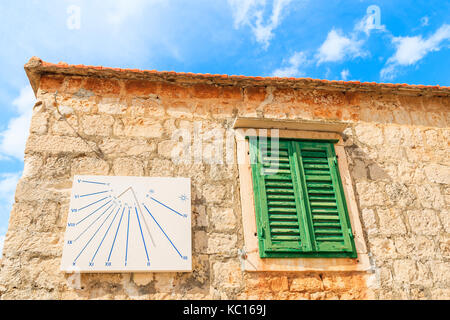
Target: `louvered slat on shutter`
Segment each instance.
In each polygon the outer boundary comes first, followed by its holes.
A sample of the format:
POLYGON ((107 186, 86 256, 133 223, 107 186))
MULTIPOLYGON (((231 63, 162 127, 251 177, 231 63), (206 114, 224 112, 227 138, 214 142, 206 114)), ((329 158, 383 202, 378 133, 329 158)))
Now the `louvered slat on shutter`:
POLYGON ((311 218, 310 226, 311 234, 311 238, 316 252, 323 253, 345 252, 350 253, 354 253, 354 245, 342 187, 337 166, 336 157, 331 143, 327 142, 305 142, 294 142, 300 165, 302 187, 305 197, 304 204, 308 213, 311 218))
POLYGON ((262 258, 268 253, 278 253, 282 252, 289 253, 311 251, 311 245, 300 216, 301 204, 299 194, 299 188, 297 176, 294 171, 296 167, 295 161, 299 161, 293 155, 293 147, 289 141, 279 141, 279 148, 272 150, 271 144, 266 141, 259 141, 250 139, 252 164, 252 171, 255 193, 255 203, 257 208, 258 230, 260 241, 260 251, 262 258))

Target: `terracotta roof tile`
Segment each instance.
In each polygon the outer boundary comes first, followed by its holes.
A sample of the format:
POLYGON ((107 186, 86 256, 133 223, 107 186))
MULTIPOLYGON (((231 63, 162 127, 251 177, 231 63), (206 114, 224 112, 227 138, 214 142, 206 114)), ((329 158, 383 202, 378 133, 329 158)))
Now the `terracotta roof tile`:
POLYGON ((446 95, 450 94, 450 87, 435 85, 420 85, 383 83, 352 81, 330 80, 306 78, 280 77, 270 77, 235 75, 217 74, 203 74, 188 72, 162 71, 152 70, 128 69, 115 68, 99 66, 71 65, 64 62, 60 62, 56 64, 43 61, 37 57, 32 57, 25 67, 31 83, 32 81, 31 77, 43 73, 51 73, 53 72, 71 74, 83 74, 84 71, 101 72, 102 76, 119 77, 131 77, 130 74, 146 75, 152 75, 164 77, 168 75, 172 76, 175 75, 180 77, 210 80, 223 81, 233 80, 258 83, 262 83, 277 82, 276 85, 280 85, 284 83, 291 85, 298 83, 306 84, 314 86, 322 85, 343 87, 342 89, 353 87, 357 89, 368 89, 372 88, 385 89, 396 89, 401 88, 415 91, 419 90, 436 91, 446 95))

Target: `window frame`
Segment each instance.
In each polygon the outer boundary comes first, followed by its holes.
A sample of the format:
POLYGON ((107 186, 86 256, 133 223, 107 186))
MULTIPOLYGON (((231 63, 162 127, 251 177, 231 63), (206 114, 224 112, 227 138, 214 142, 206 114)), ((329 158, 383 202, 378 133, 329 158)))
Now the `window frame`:
POLYGON ((235 127, 235 133, 239 174, 240 192, 244 241, 243 269, 247 271, 367 271, 372 269, 359 216, 358 208, 353 188, 341 134, 333 132, 302 130, 279 130, 278 134, 280 138, 307 140, 331 140, 336 141, 334 147, 338 160, 339 171, 351 226, 353 233, 353 237, 358 258, 306 258, 302 257, 290 258, 272 258, 268 259, 259 257, 259 243, 257 235, 256 216, 250 158, 248 135, 249 130, 257 135, 270 137, 271 133, 270 127, 263 128, 245 127, 235 127))
MULTIPOLYGON (((284 250, 282 248, 272 247, 269 228, 269 218, 262 207, 265 203, 265 196, 260 194, 265 189, 261 182, 261 176, 253 171, 261 166, 253 160, 256 163, 251 164, 252 168, 252 177, 254 192, 256 224, 259 236, 259 253, 261 258, 345 258, 357 258, 357 254, 353 237, 353 233, 349 216, 341 178, 339 168, 336 161, 338 158, 336 155, 334 145, 339 140, 279 138, 279 142, 283 141, 292 147, 296 149, 297 158, 290 163, 295 166, 292 178, 294 184, 293 188, 300 198, 296 199, 297 215, 299 219, 299 227, 301 231, 302 241, 303 245, 284 250), (335 175, 335 190, 336 201, 340 211, 342 233, 346 242, 347 250, 337 251, 322 251, 317 248, 313 249, 316 245, 312 222, 312 216, 309 208, 310 204, 305 202, 308 196, 305 190, 306 184, 299 181, 304 180, 304 176, 303 167, 300 163, 301 157, 298 153, 301 144, 313 144, 315 148, 325 149, 332 162, 328 164, 330 169, 330 175, 335 175), (347 232, 351 232, 350 236, 347 232)), ((252 150, 259 154, 259 141, 256 146, 250 146, 251 156, 252 159, 252 150)), ((254 136, 245 136, 250 141, 254 136)), ((253 157, 259 157, 253 153, 253 157)))

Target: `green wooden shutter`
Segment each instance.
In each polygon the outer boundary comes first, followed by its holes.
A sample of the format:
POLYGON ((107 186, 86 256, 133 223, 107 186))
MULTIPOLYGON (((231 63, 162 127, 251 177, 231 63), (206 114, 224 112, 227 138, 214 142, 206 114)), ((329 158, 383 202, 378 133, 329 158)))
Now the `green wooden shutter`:
POLYGON ((311 243, 304 227, 305 225, 300 214, 302 207, 298 179, 296 175, 298 159, 294 157, 292 144, 288 141, 279 141, 279 150, 272 152, 270 143, 258 143, 258 139, 250 139, 251 158, 257 222, 260 253, 261 257, 267 257, 284 256, 290 253, 298 253, 311 250, 311 243), (273 168, 273 164, 278 164, 277 168, 273 168))
POLYGON ((269 140, 262 140, 252 137, 250 141, 250 152, 258 234, 260 257, 346 257, 355 256, 354 247, 346 206, 334 153, 334 148, 330 142, 307 142, 292 140, 279 140, 279 148, 273 150, 269 140))
MULTIPOLYGON (((351 229, 341 181, 337 164, 337 160, 334 150, 333 144, 329 142, 294 142, 296 153, 299 159, 300 169, 302 173, 301 182, 305 200, 303 203, 308 214, 311 218, 311 241, 313 242, 314 250, 319 253, 342 253, 343 256, 354 256, 355 251, 353 237, 351 229)), ((336 256, 332 254, 329 256, 336 256)))

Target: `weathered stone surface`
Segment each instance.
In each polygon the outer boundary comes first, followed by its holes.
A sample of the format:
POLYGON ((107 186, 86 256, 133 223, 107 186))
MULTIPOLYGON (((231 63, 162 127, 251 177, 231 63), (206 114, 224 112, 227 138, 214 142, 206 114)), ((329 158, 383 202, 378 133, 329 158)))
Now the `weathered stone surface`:
POLYGON ((135 159, 129 157, 125 157, 123 158, 118 158, 114 160, 112 169, 114 173, 114 175, 121 176, 143 176, 144 172, 144 164, 141 160, 135 159))
POLYGON ((213 275, 213 285, 217 288, 223 287, 225 289, 236 289, 242 286, 243 276, 240 265, 236 260, 231 260, 226 262, 214 262, 212 267, 213 275))
POLYGON ((448 210, 450 195, 448 128, 448 97, 418 96, 402 93, 329 90, 325 88, 277 88, 237 84, 224 86, 192 82, 132 79, 124 80, 85 76, 44 75, 41 80, 37 99, 43 102, 34 108, 27 145, 24 172, 18 184, 0 268, 0 299, 372 299, 449 299, 450 217, 448 210), (242 272, 239 249, 245 248, 242 232, 239 177, 232 126, 235 116, 312 120, 345 120, 350 124, 344 133, 344 146, 350 168, 350 182, 355 191, 357 209, 374 272, 242 272), (58 271, 73 179, 75 174, 122 175, 191 178, 193 272, 187 273, 81 274, 77 285, 70 282, 73 278, 58 271), (186 150, 183 139, 172 139, 176 129, 192 135, 186 150), (213 137, 220 136, 225 140, 232 136, 229 155, 224 146, 216 145, 213 137), (57 100, 62 117, 57 111, 53 94, 56 90, 60 93, 57 100), (177 161, 185 150, 190 151, 185 162, 177 161))
POLYGON ((421 207, 435 209, 439 210, 443 209, 445 202, 444 198, 440 192, 440 188, 436 186, 427 184, 421 184, 415 186, 417 196, 417 200, 421 207))
POLYGON ((169 160, 165 159, 156 158, 149 161, 148 162, 148 176, 170 177, 175 175, 174 174, 173 162, 169 160))
POLYGON ((195 226, 200 227, 207 227, 208 225, 208 219, 206 211, 206 207, 202 205, 197 205, 192 208, 193 213, 194 221, 195 226))
POLYGON ((153 138, 157 138, 162 136, 163 132, 161 124, 157 122, 153 119, 142 118, 138 119, 123 119, 119 121, 114 124, 114 135, 118 136, 139 137, 153 138))
POLYGON ((449 185, 450 183, 450 166, 448 166, 437 164, 431 164, 425 167, 425 173, 427 177, 431 182, 449 185))
POLYGON ((109 165, 106 161, 96 158, 81 157, 76 159, 72 162, 71 171, 71 175, 107 175, 109 172, 109 165))
POLYGON ((155 151, 156 147, 155 143, 151 142, 144 138, 125 138, 121 139, 111 138, 105 138, 99 146, 103 153, 107 154, 109 157, 132 156, 149 156, 155 151))
POLYGON ((48 124, 49 114, 45 112, 35 112, 32 118, 30 126, 30 131, 31 133, 40 134, 38 135, 46 134, 48 130, 48 124))
POLYGON ((426 236, 412 236, 400 237, 395 237, 395 247, 397 252, 400 257, 405 258, 415 258, 420 260, 424 260, 436 257, 437 250, 438 250, 433 238, 428 235, 426 236))
POLYGON ((171 293, 174 291, 175 281, 175 275, 172 273, 156 273, 154 274, 155 280, 155 290, 158 292, 167 293, 171 293))
POLYGON ((70 179, 57 180, 55 179, 50 181, 46 180, 29 180, 21 179, 18 183, 15 196, 17 201, 25 201, 23 202, 32 201, 49 200, 60 201, 68 196, 70 197, 70 189, 72 183, 70 179))
POLYGON ((382 287, 388 287, 392 286, 393 277, 390 268, 383 267, 378 269, 378 274, 380 283, 382 287))
POLYGON ((134 273, 133 276, 133 280, 136 285, 141 286, 145 286, 154 281, 154 274, 152 273, 134 273))
POLYGON ((8 230, 12 231, 25 229, 35 232, 57 231, 58 222, 61 218, 61 214, 60 205, 56 202, 47 201, 41 202, 23 202, 14 204, 10 217, 10 222, 11 226, 8 230), (35 216, 30 213, 35 210, 36 212, 35 216))
POLYGON ((431 296, 430 298, 434 300, 450 300, 450 289, 446 288, 435 288, 431 290, 431 296))
POLYGON ((237 243, 237 238, 235 234, 231 234, 209 233, 207 241, 207 253, 210 254, 231 255, 235 255, 237 252, 236 241, 237 243))
POLYGON ((324 286, 321 279, 316 275, 310 275, 312 276, 308 276, 302 277, 302 276, 294 278, 292 281, 290 285, 290 290, 296 292, 313 292, 322 291, 324 288, 324 286))
POLYGON ((396 257, 396 250, 395 245, 393 240, 383 237, 372 237, 370 242, 371 250, 373 253, 376 259, 380 260, 386 259, 390 260, 396 257))
POLYGON ((449 210, 445 209, 439 212, 439 214, 440 220, 445 231, 445 232, 450 233, 450 215, 449 210))
POLYGON ((387 200, 386 202, 400 208, 403 208, 413 206, 415 201, 416 197, 413 191, 405 185, 399 183, 393 182, 385 185, 385 191, 387 196, 387 200))
POLYGON ((363 160, 355 159, 354 164, 354 165, 352 168, 352 177, 356 180, 362 179, 366 179, 367 177, 367 167, 363 160))
POLYGON ((416 264, 414 261, 405 259, 403 260, 398 260, 394 261, 393 268, 394 266, 394 281, 401 283, 411 283, 416 277, 417 279, 417 269, 416 264))
POLYGON ((67 153, 85 153, 92 152, 92 149, 95 148, 94 143, 90 142, 86 143, 83 139, 76 137, 71 137, 47 135, 37 135, 31 134, 28 139, 26 146, 25 153, 41 152, 58 153, 64 152, 67 153))
POLYGON ((230 197, 230 192, 231 191, 227 190, 227 185, 212 185, 208 184, 203 187, 203 195, 208 202, 218 202, 223 201, 230 197))
POLYGON ((35 176, 40 172, 41 166, 42 166, 44 162, 44 158, 42 156, 38 155, 26 155, 24 161, 24 168, 22 176, 25 178, 29 178, 33 176, 35 176))
POLYGON ((112 134, 112 127, 114 123, 114 119, 112 116, 102 115, 93 115, 91 116, 85 116, 81 121, 82 126, 83 130, 86 135, 109 136, 112 134))
POLYGON ((440 287, 447 288, 450 286, 450 262, 446 261, 447 262, 435 261, 430 261, 426 264, 428 265, 431 272, 433 281, 436 287, 440 287))
POLYGON ((210 224, 215 230, 220 231, 230 231, 235 229, 236 225, 236 219, 232 208, 226 208, 214 207, 210 209, 210 219, 211 223, 210 224))
POLYGON ((51 127, 51 131, 53 135, 70 136, 77 136, 77 133, 79 129, 78 118, 74 116, 71 117, 64 120, 63 119, 59 120, 53 120, 52 123, 51 127))
POLYGON ((207 251, 208 243, 207 233, 204 231, 195 231, 193 235, 193 245, 195 252, 204 253, 208 252, 207 251))
POLYGON ((99 95, 112 94, 116 95, 120 93, 120 86, 119 81, 111 79, 102 79, 90 77, 85 81, 84 85, 84 89, 91 91, 96 94, 99 95))
POLYGON ((158 154, 165 158, 171 159, 175 161, 179 161, 181 163, 186 162, 190 162, 191 160, 190 152, 190 148, 185 146, 184 144, 177 141, 166 140, 158 143, 158 154))
POLYGON ((437 239, 438 243, 437 243, 440 249, 442 256, 446 259, 448 259, 450 256, 450 234, 446 233, 445 234, 438 236, 437 239))
POLYGON ((377 209, 378 217, 379 217, 380 233, 385 235, 402 234, 406 234, 406 228, 401 216, 401 210, 396 208, 389 209, 377 209))
POLYGON ((127 107, 121 100, 120 102, 120 98, 114 97, 115 98, 110 97, 106 97, 101 99, 97 106, 98 110, 99 113, 103 113, 113 115, 117 115, 124 114, 127 109, 127 107))
POLYGON ((384 203, 386 198, 380 186, 376 183, 372 182, 373 183, 365 182, 357 182, 356 185, 356 191, 359 198, 360 204, 362 207, 366 207, 375 206, 384 203))
POLYGON ((373 125, 367 124, 359 124, 355 126, 355 128, 356 138, 361 142, 367 145, 379 145, 383 143, 383 134, 382 130, 378 127, 373 125))
POLYGON ((234 166, 230 165, 222 164, 212 164, 210 170, 209 176, 211 180, 220 180, 233 179, 234 175, 236 174, 234 166))
POLYGON ((378 228, 377 226, 375 213, 373 209, 363 209, 362 212, 362 221, 365 227, 366 232, 369 234, 373 234, 378 232, 378 228))
POLYGON ((425 209, 421 210, 415 210, 407 211, 407 215, 409 223, 411 227, 411 231, 414 233, 426 235, 437 235, 442 229, 441 225, 439 221, 438 217, 434 211, 429 209, 425 209))
POLYGON ((131 104, 127 109, 127 113, 131 116, 135 117, 138 116, 143 116, 157 118, 163 117, 165 114, 165 109, 161 101, 157 98, 149 98, 145 99, 139 98, 135 98, 137 99, 132 99, 131 104))
POLYGON ((382 168, 379 164, 374 163, 374 164, 369 165, 369 174, 371 179, 374 180, 380 180, 387 179, 387 180, 391 179, 391 177, 386 170, 382 168))

